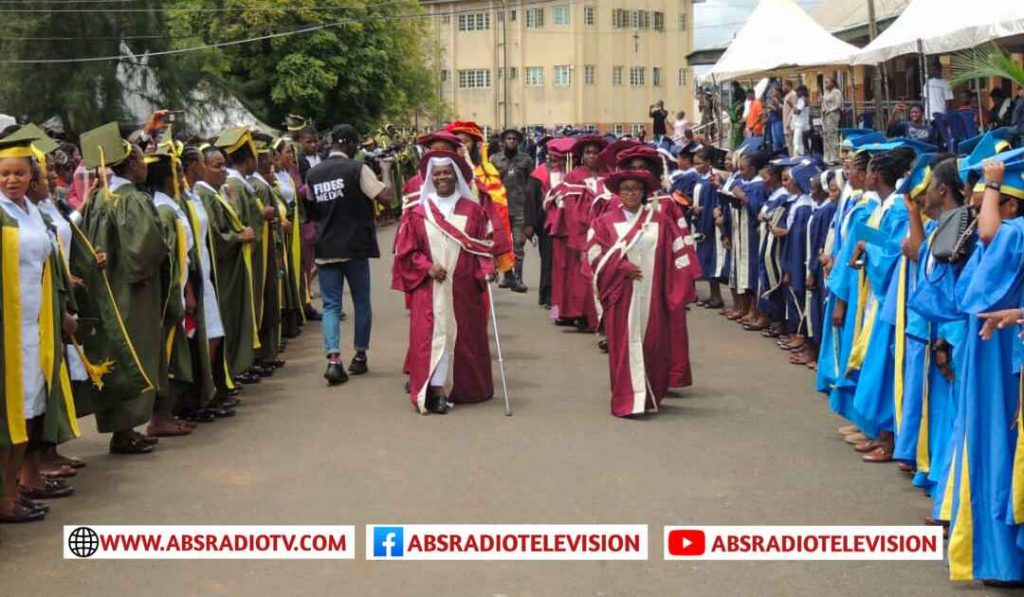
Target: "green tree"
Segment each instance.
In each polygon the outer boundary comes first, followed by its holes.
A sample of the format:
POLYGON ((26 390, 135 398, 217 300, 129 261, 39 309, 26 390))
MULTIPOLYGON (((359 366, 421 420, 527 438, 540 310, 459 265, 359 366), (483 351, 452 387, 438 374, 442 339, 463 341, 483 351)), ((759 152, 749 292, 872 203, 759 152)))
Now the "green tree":
POLYGON ((273 126, 279 126, 288 113, 303 114, 321 124, 349 122, 369 127, 387 119, 410 123, 415 114, 432 116, 444 108, 437 104, 434 70, 428 66, 430 52, 424 14, 417 0, 298 0, 268 6, 265 0, 192 0, 186 4, 194 8, 219 8, 217 13, 179 11, 174 14, 172 32, 193 32, 210 44, 296 31, 303 32, 219 48, 217 64, 207 68, 207 75, 234 93, 257 115, 273 126))
MULTIPOLYGON (((131 120, 125 104, 124 73, 138 66, 125 61, 57 62, 88 57, 119 56, 124 42, 135 55, 170 50, 175 40, 169 38, 167 16, 160 0, 144 0, 79 3, 27 0, 18 4, 0 4, 0 19, 5 23, 0 41, 0 110, 33 121, 42 121, 58 115, 66 132, 72 135, 112 120, 131 120), (19 63, 18 60, 43 60, 47 63, 19 63)), ((152 56, 147 59, 148 69, 137 69, 136 79, 155 97, 170 105, 181 105, 193 87, 203 59, 198 53, 173 56, 152 56)))

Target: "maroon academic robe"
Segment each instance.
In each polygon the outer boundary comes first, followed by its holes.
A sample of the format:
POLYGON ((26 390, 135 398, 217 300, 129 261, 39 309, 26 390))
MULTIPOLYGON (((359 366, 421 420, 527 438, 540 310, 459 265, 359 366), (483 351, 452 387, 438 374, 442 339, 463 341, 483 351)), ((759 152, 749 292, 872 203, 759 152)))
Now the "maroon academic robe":
POLYGON ((457 403, 479 402, 493 397, 491 361, 487 331, 488 315, 486 277, 494 272, 490 238, 491 228, 487 215, 473 199, 463 197, 458 200, 452 218, 448 221, 433 203, 421 200, 405 209, 397 235, 392 280, 393 289, 404 291, 410 298, 410 330, 406 364, 409 375, 410 399, 420 412, 425 412, 426 394, 429 381, 445 351, 450 355, 452 386, 448 394, 449 401, 457 403), (449 274, 443 282, 435 282, 426 274, 435 263, 442 265, 449 274))
MULTIPOLYGON (((670 326, 672 331, 671 356, 672 368, 669 388, 681 388, 691 386, 693 382, 690 360, 686 308, 672 310, 670 317, 670 326)), ((696 252, 696 244, 689 229, 684 206, 669 195, 660 195, 657 199, 660 211, 672 222, 674 222, 678 233, 684 242, 684 252, 691 265, 685 270, 691 277, 688 283, 692 287, 695 281, 702 277, 699 257, 696 252)), ((695 290, 691 301, 696 300, 695 290)))
POLYGON ((603 187, 602 178, 592 173, 590 169, 581 166, 576 168, 568 174, 562 195, 566 233, 564 256, 564 265, 565 277, 564 288, 565 304, 559 317, 584 318, 589 328, 593 329, 597 327, 599 320, 598 313, 592 290, 592 281, 588 274, 584 257, 587 245, 587 239, 592 219, 592 207, 594 199, 603 187))
POLYGON ((686 242, 675 224, 654 204, 645 204, 631 222, 616 204, 594 222, 587 257, 595 277, 595 291, 601 303, 609 353, 609 368, 612 394, 611 411, 614 416, 627 416, 657 409, 657 405, 670 387, 673 363, 663 355, 670 354, 672 341, 671 312, 683 310, 694 297, 692 268, 696 258, 688 255, 686 242), (643 277, 633 281, 625 275, 634 265, 640 267, 643 277))
POLYGON ((568 281, 569 277, 568 238, 569 229, 567 214, 572 205, 566 206, 566 194, 569 193, 569 202, 574 201, 575 191, 579 186, 570 184, 563 180, 558 181, 562 173, 554 172, 551 176, 552 187, 545 197, 544 206, 546 215, 545 226, 552 243, 552 263, 551 270, 552 280, 551 303, 551 316, 556 319, 574 316, 566 312, 569 306, 568 281))

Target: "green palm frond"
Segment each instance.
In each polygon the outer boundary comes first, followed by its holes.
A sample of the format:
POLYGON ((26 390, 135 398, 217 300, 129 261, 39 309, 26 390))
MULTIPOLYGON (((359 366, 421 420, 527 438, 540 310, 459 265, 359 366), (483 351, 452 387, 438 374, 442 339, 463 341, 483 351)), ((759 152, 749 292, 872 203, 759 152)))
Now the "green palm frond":
POLYGON ((972 79, 992 77, 1000 77, 1008 79, 1024 87, 1024 66, 1000 48, 994 42, 982 46, 962 51, 954 55, 952 61, 953 78, 950 82, 954 85, 963 84, 972 79))

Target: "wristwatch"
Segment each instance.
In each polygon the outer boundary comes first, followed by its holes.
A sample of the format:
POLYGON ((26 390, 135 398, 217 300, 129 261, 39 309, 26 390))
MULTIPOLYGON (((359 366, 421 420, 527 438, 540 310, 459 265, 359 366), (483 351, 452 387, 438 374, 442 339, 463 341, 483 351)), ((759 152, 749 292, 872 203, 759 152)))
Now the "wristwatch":
POLYGON ((986 188, 992 189, 998 192, 1001 191, 1001 184, 1000 184, 989 182, 986 183, 986 188))

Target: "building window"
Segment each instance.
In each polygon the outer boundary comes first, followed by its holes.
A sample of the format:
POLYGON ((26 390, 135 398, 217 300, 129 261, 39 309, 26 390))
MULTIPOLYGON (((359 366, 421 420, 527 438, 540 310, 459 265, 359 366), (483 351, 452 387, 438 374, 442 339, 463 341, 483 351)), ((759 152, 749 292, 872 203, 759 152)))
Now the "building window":
POLYGON ((488 69, 467 69, 458 71, 458 87, 461 89, 477 89, 490 88, 491 84, 491 71, 488 69))
POLYGON ((613 9, 613 28, 630 28, 631 16, 632 11, 625 9, 613 9))
POLYGON ((641 66, 637 67, 631 67, 630 72, 630 85, 633 87, 641 87, 645 85, 646 68, 641 66))
POLYGON ((614 127, 614 134, 618 136, 621 136, 624 132, 624 126, 621 124, 615 124, 614 127))
POLYGON ((662 84, 662 71, 661 67, 652 67, 652 83, 654 87, 660 87, 662 84))
POLYGON ((517 10, 513 9, 514 10, 510 10, 509 20, 513 22, 517 21, 517 10))
POLYGON ((544 71, 543 67, 525 67, 525 82, 527 86, 544 86, 544 71))
POLYGON ((441 81, 444 83, 448 82, 449 78, 449 70, 447 69, 442 69, 441 74, 441 81))
POLYGON ((687 82, 687 67, 683 67, 679 69, 678 78, 678 86, 685 86, 687 82))
POLYGON ((653 26, 656 31, 665 31, 665 13, 656 10, 653 14, 653 26))
POLYGON ((584 69, 585 75, 585 85, 595 85, 595 65, 585 65, 584 69))
POLYGON ((490 29, 490 14, 485 12, 480 12, 476 13, 458 14, 458 31, 480 31, 490 29))
POLYGON ((449 25, 451 20, 450 15, 446 14, 444 15, 443 15, 441 20, 442 24, 449 25))
POLYGON ((598 133, 598 129, 597 125, 593 124, 587 124, 583 126, 583 130, 587 133, 592 134, 598 133))
POLYGON ((561 26, 569 25, 571 22, 571 8, 567 5, 558 5, 553 7, 553 15, 554 25, 561 26))
POLYGON ((516 80, 518 76, 518 71, 517 67, 509 67, 509 77, 508 75, 509 80, 516 80))
POLYGON ((642 123, 635 123, 631 125, 631 132, 633 136, 639 136, 646 126, 642 123))
POLYGON ((613 86, 621 86, 623 83, 623 74, 624 66, 613 66, 613 71, 612 80, 613 86))
POLYGON ((553 67, 553 84, 557 87, 566 87, 571 85, 571 73, 572 71, 571 66, 565 65, 557 65, 553 67))
POLYGON ((633 29, 650 29, 651 25, 651 15, 650 11, 640 10, 632 10, 630 16, 630 23, 633 29))
POLYGON ((687 16, 685 13, 679 15, 679 31, 687 31, 687 16))
POLYGON ((544 10, 543 6, 538 8, 529 8, 526 12, 526 28, 540 28, 544 26, 544 10))
POLYGON ((584 24, 588 26, 593 26, 595 23, 595 10, 593 6, 584 6, 584 24))

